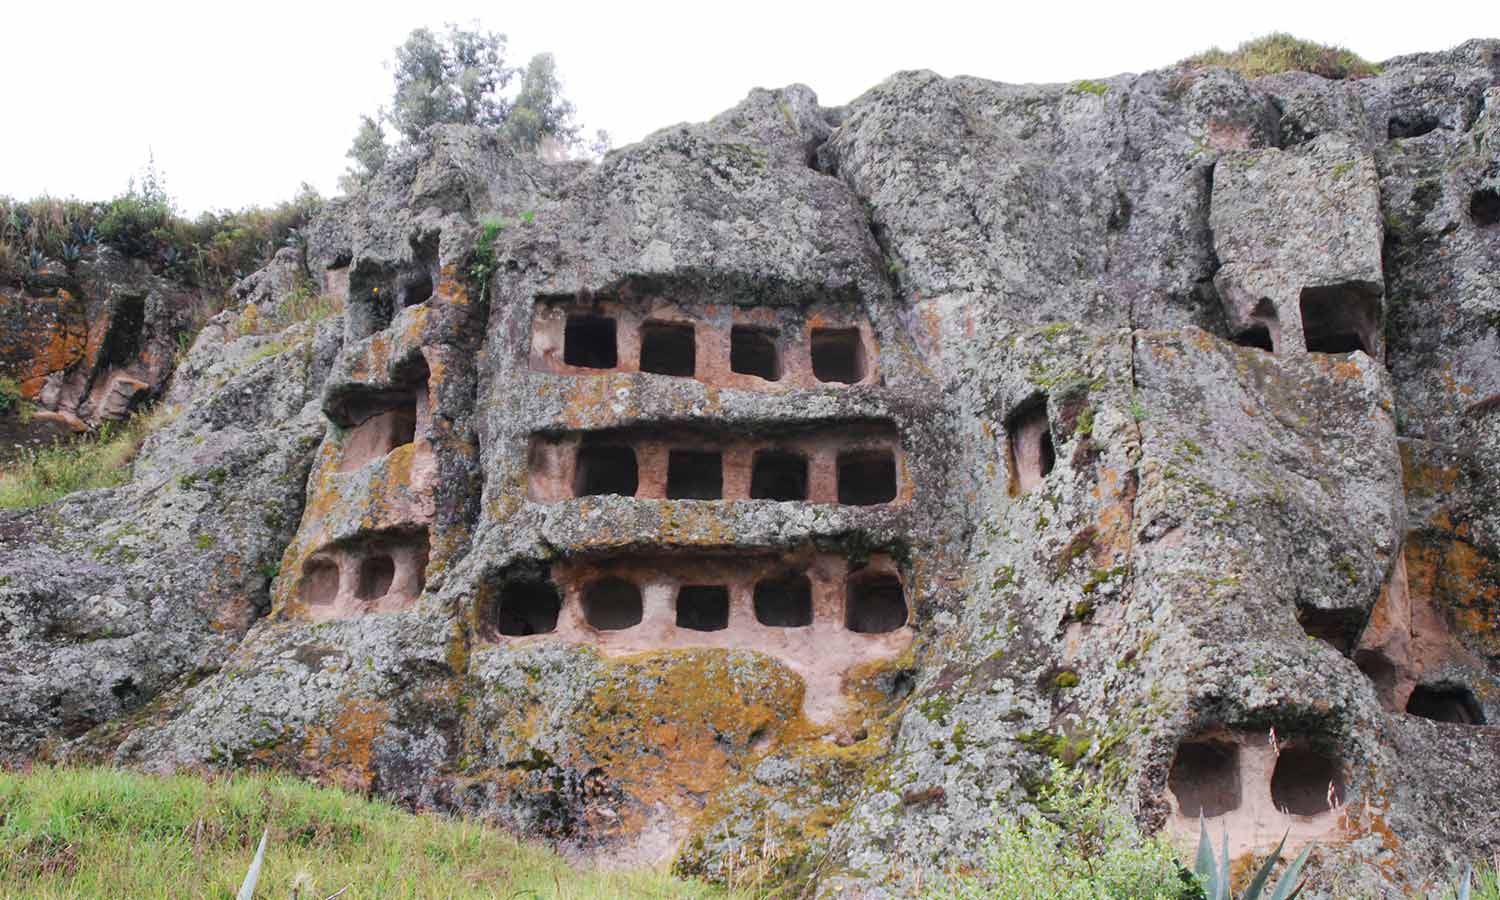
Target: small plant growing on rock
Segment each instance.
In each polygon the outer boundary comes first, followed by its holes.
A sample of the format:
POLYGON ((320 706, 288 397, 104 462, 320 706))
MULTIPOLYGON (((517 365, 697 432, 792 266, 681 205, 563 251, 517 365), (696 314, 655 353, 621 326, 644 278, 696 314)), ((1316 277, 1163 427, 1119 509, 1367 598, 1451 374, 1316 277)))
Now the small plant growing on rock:
MULTIPOLYGON (((1216 864, 1212 843, 1203 820, 1200 815, 1200 838, 1196 858, 1195 871, 1202 884, 1208 900, 1231 900, 1231 875, 1228 851, 1228 835, 1224 835, 1219 859, 1216 864)), ((1301 892, 1305 884, 1297 881, 1313 847, 1310 843, 1290 864, 1264 900, 1294 900, 1301 892)), ((1280 858, 1285 842, 1285 835, 1262 865, 1239 900, 1261 900, 1273 870, 1280 858)))

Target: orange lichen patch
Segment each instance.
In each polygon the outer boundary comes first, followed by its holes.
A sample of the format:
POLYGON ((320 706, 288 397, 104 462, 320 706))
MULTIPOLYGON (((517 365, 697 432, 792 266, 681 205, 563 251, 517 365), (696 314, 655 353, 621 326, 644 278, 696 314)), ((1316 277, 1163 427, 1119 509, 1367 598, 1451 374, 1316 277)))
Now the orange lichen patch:
POLYGON ((457 266, 452 263, 441 267, 437 289, 437 294, 450 304, 461 306, 469 306, 470 300, 467 289, 457 266))
POLYGON ((390 711, 376 700, 357 699, 346 702, 327 728, 316 727, 310 728, 304 741, 302 758, 317 769, 334 774, 334 779, 344 785, 362 791, 368 791, 373 781, 372 761, 374 741, 380 736, 391 717, 390 711))
POLYGON ((39 395, 44 380, 49 374, 66 370, 84 357, 88 339, 88 331, 77 305, 64 290, 56 297, 10 297, 0 293, 0 353, 0 372, 20 381, 23 396, 33 400, 39 395))
POLYGON ((701 796, 720 787, 759 755, 759 746, 781 740, 801 719, 803 680, 771 658, 719 650, 680 650, 641 654, 612 661, 589 700, 593 715, 579 723, 580 746, 585 748, 592 762, 643 806, 664 805, 683 814, 694 814, 704 805, 701 796))
POLYGON ((1433 464, 1418 456, 1415 446, 1403 440, 1399 445, 1405 488, 1408 495, 1412 496, 1427 497, 1451 494, 1457 487, 1460 475, 1458 466, 1433 464))

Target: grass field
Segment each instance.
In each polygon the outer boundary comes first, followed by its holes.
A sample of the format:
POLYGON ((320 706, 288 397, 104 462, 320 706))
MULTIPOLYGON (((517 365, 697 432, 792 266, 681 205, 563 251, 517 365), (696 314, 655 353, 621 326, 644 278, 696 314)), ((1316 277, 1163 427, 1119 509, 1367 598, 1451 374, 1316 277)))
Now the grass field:
POLYGON ((392 806, 283 777, 244 774, 211 782, 187 776, 154 777, 101 768, 57 769, 38 767, 27 773, 0 772, 0 898, 234 898, 264 829, 270 833, 256 898, 319 900, 347 887, 340 900, 356 898, 577 898, 728 898, 737 895, 654 871, 607 872, 576 869, 548 849, 522 844, 500 831, 477 823, 404 812, 392 806))

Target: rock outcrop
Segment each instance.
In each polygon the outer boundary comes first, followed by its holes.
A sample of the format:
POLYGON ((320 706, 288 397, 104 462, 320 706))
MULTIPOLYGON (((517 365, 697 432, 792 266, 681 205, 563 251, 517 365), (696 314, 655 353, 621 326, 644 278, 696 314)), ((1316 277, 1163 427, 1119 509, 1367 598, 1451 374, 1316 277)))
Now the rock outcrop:
POLYGON ((198 291, 154 272, 143 261, 127 259, 111 246, 92 247, 72 268, 51 261, 15 285, 0 283, 0 373, 16 380, 24 397, 35 403, 40 414, 81 431, 107 421, 119 421, 163 394, 180 346, 178 338, 190 335, 198 291))
POLYGON ((1236 854, 1316 841, 1322 890, 1405 897, 1455 860, 1496 852, 1500 693, 1500 42, 1475 41, 1448 52, 1397 58, 1363 81, 1177 69, 1074 85, 1024 86, 901 72, 842 109, 822 109, 806 87, 757 92, 711 122, 665 129, 592 165, 516 158, 491 135, 445 126, 309 226, 306 258, 285 252, 240 287, 245 308, 220 315, 198 338, 163 400, 174 417, 147 441, 128 485, 0 519, 0 751, 9 758, 101 759, 153 769, 274 765, 429 808, 477 813, 594 858, 659 861, 719 879, 752 861, 828 896, 908 896, 941 872, 976 862, 996 821, 1027 804, 1050 759, 1101 769, 1145 827, 1195 836, 1199 814, 1229 829, 1236 854), (304 263, 348 314, 262 337, 239 323, 285 302, 304 263))

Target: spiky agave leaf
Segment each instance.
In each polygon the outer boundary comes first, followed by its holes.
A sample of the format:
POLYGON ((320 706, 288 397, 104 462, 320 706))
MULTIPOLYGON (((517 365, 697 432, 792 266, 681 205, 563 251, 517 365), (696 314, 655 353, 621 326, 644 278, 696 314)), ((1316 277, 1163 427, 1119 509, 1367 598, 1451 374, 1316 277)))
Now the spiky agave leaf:
POLYGON ((1310 843, 1292 862, 1277 883, 1269 900, 1294 900, 1301 893, 1303 885, 1298 883, 1301 871, 1315 846, 1310 843))
POLYGON ((269 832, 268 829, 264 831, 257 850, 246 876, 237 895, 237 900, 253 900, 255 891, 262 865, 269 832))

